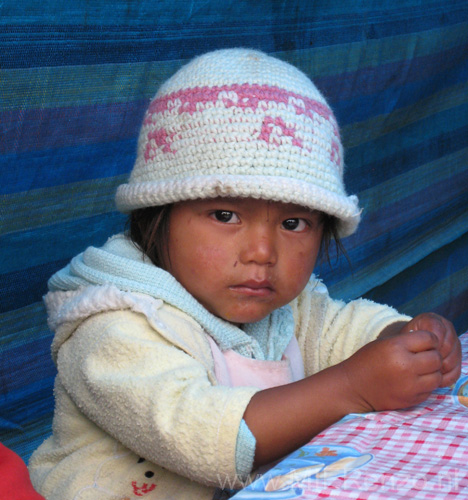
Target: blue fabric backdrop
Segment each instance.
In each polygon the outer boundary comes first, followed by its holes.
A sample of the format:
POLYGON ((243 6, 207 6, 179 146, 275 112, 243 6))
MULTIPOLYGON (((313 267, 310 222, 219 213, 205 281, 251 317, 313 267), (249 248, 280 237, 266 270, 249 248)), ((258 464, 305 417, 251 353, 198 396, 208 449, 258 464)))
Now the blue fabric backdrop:
POLYGON ((106 1, 8 0, 0 3, 0 226, 0 439, 26 459, 49 432, 53 407, 52 385, 55 372, 49 353, 51 338, 41 300, 49 276, 89 244, 102 244, 109 235, 121 230, 125 219, 113 209, 114 191, 132 169, 138 132, 144 111, 161 82, 193 56, 215 48, 242 46, 258 48, 291 62, 310 75, 329 100, 341 126, 346 155, 348 191, 359 195, 365 213, 358 234, 344 241, 353 267, 343 259, 318 269, 334 296, 349 299, 363 295, 395 306, 411 315, 429 309, 450 317, 460 332, 468 329, 468 9, 466 0, 299 1, 237 0, 106 1))

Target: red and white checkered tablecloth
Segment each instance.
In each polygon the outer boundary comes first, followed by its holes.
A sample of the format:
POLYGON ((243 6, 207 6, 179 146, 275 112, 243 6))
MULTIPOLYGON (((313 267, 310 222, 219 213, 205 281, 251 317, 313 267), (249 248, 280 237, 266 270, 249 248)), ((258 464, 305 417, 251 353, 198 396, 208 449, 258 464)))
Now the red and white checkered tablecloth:
POLYGON ((329 498, 361 500, 400 499, 468 499, 468 333, 461 337, 463 353, 462 375, 454 387, 436 390, 425 403, 407 410, 380 412, 361 415, 351 415, 327 429, 232 498, 236 500, 278 499, 316 499, 329 498))

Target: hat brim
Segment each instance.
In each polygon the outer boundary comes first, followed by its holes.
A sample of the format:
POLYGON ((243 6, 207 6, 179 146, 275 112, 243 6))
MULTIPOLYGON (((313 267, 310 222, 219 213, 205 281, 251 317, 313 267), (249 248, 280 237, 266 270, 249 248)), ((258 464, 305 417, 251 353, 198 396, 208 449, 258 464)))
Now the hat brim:
POLYGON ((344 193, 338 193, 313 184, 284 177, 252 176, 199 176, 185 177, 180 179, 174 178, 150 182, 142 182, 119 185, 116 195, 116 203, 119 210, 126 213, 136 209, 153 206, 159 206, 189 200, 223 197, 228 198, 248 197, 295 204, 326 213, 338 219, 338 233, 340 237, 345 237, 355 232, 360 220, 361 213, 356 196, 348 196, 344 193))

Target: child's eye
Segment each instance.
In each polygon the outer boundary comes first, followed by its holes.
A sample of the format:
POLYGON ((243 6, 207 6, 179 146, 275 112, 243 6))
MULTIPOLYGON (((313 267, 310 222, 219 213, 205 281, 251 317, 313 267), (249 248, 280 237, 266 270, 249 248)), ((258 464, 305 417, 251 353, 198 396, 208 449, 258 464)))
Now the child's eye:
POLYGON ((212 215, 217 221, 230 224, 238 223, 239 222, 239 218, 235 212, 224 210, 215 210, 212 215))
POLYGON ((289 231, 294 231, 298 232, 302 231, 307 228, 307 223, 304 219, 298 218, 290 218, 282 222, 282 224, 283 228, 289 231))

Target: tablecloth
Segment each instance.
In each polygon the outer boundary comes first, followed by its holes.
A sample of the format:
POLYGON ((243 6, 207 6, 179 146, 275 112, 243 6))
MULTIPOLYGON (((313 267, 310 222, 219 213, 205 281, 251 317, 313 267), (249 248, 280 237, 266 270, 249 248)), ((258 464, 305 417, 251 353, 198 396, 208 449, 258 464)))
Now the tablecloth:
POLYGON ((468 499, 468 333, 460 336, 463 352, 462 375, 453 387, 437 389, 424 403, 406 410, 377 412, 362 414, 351 414, 318 435, 233 497, 235 500, 278 499, 311 499, 332 498, 361 500, 396 499, 468 499))

